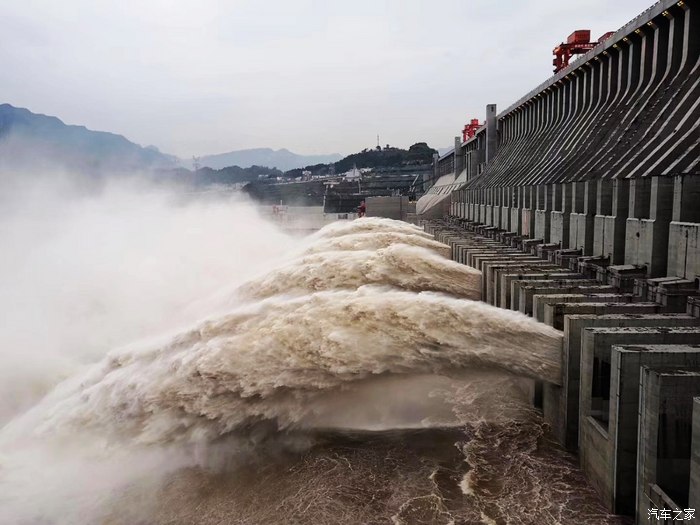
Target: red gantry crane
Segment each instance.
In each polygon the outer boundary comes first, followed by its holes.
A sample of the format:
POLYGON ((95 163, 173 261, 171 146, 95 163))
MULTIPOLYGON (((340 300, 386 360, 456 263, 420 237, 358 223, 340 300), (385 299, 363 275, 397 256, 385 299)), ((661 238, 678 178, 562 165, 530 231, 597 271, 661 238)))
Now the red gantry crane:
POLYGON ((474 137, 475 133, 481 126, 478 119, 471 119, 470 123, 466 124, 465 125, 462 131, 463 138, 462 142, 466 142, 470 138, 474 137))
POLYGON ((583 54, 590 50, 614 34, 613 32, 608 32, 603 35, 595 42, 590 42, 590 30, 576 30, 568 37, 566 43, 563 42, 553 49, 554 58, 553 63, 555 73, 568 66, 572 56, 576 54, 583 54))

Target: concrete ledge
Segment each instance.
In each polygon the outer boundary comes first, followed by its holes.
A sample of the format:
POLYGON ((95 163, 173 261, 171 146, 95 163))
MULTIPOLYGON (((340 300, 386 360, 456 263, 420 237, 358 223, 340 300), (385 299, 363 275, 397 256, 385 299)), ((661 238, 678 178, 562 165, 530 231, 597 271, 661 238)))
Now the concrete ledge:
POLYGON ((510 261, 506 263, 489 265, 485 276, 488 281, 488 296, 491 300, 491 304, 500 306, 502 275, 507 274, 511 275, 516 272, 558 271, 559 267, 547 261, 536 261, 525 263, 514 261, 510 261))
POLYGON ((640 390, 640 409, 637 472, 637 524, 649 524, 657 522, 649 519, 648 508, 668 508, 679 510, 690 508, 690 483, 693 398, 700 395, 700 370, 650 367, 644 366, 641 373, 640 390))
MULTIPOLYGON (((629 303, 634 301, 636 297, 631 294, 601 293, 596 292, 605 292, 608 286, 592 286, 588 287, 584 286, 579 288, 572 293, 558 293, 558 290, 551 294, 549 290, 543 290, 543 294, 536 293, 532 298, 532 314, 535 319, 544 322, 544 304, 550 305, 560 303, 596 303, 600 302, 609 303, 629 303)), ((610 291, 614 291, 614 288, 610 287, 610 291)))
POLYGON ((700 326, 700 319, 686 314, 660 314, 617 314, 595 315, 588 314, 576 315, 566 315, 564 322, 564 331, 562 362, 562 388, 561 399, 556 403, 559 407, 558 416, 562 423, 556 423, 549 421, 560 443, 570 450, 578 449, 579 427, 579 397, 581 370, 581 347, 583 332, 586 328, 601 327, 696 327, 700 326))
POLYGON ((534 276, 529 276, 525 279, 511 281, 511 309, 519 311, 521 302, 520 298, 520 294, 523 287, 534 285, 550 288, 557 288, 564 289, 569 287, 589 285, 593 286, 598 285, 597 281, 583 279, 578 273, 576 278, 555 279, 548 275, 541 278, 534 276))
MULTIPOLYGON (((610 337, 606 342, 584 342, 581 358, 580 457, 582 467, 592 485, 600 494, 609 509, 619 514, 634 515, 636 510, 635 505, 637 453, 637 432, 639 421, 640 374, 641 366, 661 367, 700 367, 700 344, 679 345, 675 344, 658 345, 648 344, 634 345, 630 344, 616 345, 610 337), (606 442, 601 442, 598 431, 593 429, 589 418, 601 419, 591 407, 591 387, 606 387, 609 401, 607 423, 603 412, 601 427, 607 427, 608 436, 606 442), (598 352, 598 363, 605 363, 605 357, 610 356, 608 363, 598 375, 594 377, 594 352, 598 352), (609 378, 604 373, 607 366, 609 378)), ((687 330, 686 335, 673 335, 684 329, 676 328, 664 336, 668 341, 672 337, 698 338, 697 334, 687 330)), ((631 336, 626 333, 616 338, 631 336)))
POLYGON ((544 323, 562 331, 564 322, 565 316, 579 314, 599 314, 599 315, 616 313, 639 314, 660 313, 661 309, 659 305, 654 303, 587 303, 581 304, 571 303, 544 305, 544 323))
POLYGON ((531 271, 524 271, 516 273, 503 272, 500 278, 499 292, 500 294, 499 306, 503 308, 517 310, 519 307, 519 303, 513 304, 511 299, 514 281, 556 280, 556 281, 567 280, 581 280, 580 274, 557 268, 549 273, 542 273, 542 269, 534 269, 531 271))
MULTIPOLYGON (((525 286, 521 286, 518 309, 520 312, 534 317, 536 305, 534 299, 535 296, 540 296, 564 294, 574 294, 578 295, 588 293, 606 293, 611 294, 616 291, 613 287, 605 285, 599 285, 596 281, 590 280, 581 280, 582 285, 550 286, 536 282, 525 286)), ((543 321, 543 312, 541 312, 540 320, 543 321)), ((546 281, 541 281, 541 283, 546 283, 546 281)), ((583 302, 575 300, 573 302, 583 302)), ((607 301, 597 301, 600 302, 609 302, 607 301)))

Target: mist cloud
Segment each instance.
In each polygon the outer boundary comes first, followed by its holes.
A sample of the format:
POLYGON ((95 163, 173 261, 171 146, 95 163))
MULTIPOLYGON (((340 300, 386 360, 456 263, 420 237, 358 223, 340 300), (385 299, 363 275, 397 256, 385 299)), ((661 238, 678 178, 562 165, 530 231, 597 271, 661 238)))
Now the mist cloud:
POLYGON ((0 424, 35 401, 61 379, 76 371, 77 367, 99 360, 106 351, 137 339, 158 335, 209 314, 216 308, 216 297, 259 272, 292 244, 290 238, 258 218, 254 206, 227 194, 188 194, 130 179, 113 181, 100 189, 86 189, 77 179, 63 176, 41 177, 29 174, 8 179, 0 197, 0 290, 0 424), (248 264, 252 256, 258 264, 248 264))

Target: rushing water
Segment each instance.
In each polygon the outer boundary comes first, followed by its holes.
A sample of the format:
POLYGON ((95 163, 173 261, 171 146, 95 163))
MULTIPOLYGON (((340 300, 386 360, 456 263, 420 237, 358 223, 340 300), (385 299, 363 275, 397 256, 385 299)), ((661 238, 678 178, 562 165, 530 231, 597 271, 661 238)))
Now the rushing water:
POLYGON ((381 218, 333 224, 298 243, 275 267, 217 295, 209 315, 174 334, 120 346, 90 366, 75 371, 29 409, 12 418, 0 432, 0 505, 9 524, 269 524, 273 523, 318 524, 617 523, 617 518, 606 515, 570 456, 553 445, 539 416, 529 408, 534 378, 557 382, 562 334, 525 316, 479 303, 480 273, 446 259, 448 249, 414 226, 381 218))

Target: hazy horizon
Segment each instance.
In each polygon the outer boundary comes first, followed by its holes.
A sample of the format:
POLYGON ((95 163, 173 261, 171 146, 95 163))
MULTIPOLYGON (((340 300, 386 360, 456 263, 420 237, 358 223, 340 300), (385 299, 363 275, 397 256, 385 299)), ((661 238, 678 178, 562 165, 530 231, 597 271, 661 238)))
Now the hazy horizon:
POLYGON ((554 5, 543 0, 521 2, 506 9, 497 9, 484 0, 471 1, 466 6, 455 0, 436 2, 364 2, 328 5, 310 0, 296 3, 206 0, 172 5, 162 0, 143 5, 130 0, 105 6, 79 0, 57 4, 46 0, 28 3, 11 0, 0 6, 8 45, 0 47, 0 59, 7 73, 0 91, 0 101, 59 118, 66 123, 119 134, 141 145, 153 145, 163 152, 184 158, 255 148, 287 149, 299 154, 347 154, 375 145, 378 133, 382 144, 404 147, 421 140, 437 148, 447 147, 469 118, 483 119, 485 104, 496 103, 502 110, 551 75, 551 49, 575 29, 590 28, 593 38, 620 27, 652 4, 649 0, 577 1, 554 5))

